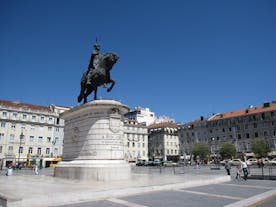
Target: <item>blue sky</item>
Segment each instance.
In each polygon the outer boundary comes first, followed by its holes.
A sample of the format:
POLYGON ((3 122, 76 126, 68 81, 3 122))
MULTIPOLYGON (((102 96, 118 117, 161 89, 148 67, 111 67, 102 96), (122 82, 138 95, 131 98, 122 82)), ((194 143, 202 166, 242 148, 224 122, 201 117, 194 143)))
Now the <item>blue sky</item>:
POLYGON ((111 77, 116 80, 116 84, 110 94, 102 89, 98 90, 98 97, 116 99, 132 108, 136 106, 148 107, 158 115, 165 115, 174 117, 177 122, 186 122, 216 113, 244 108, 250 105, 261 105, 264 101, 276 101, 275 81, 276 73, 276 1, 261 0, 195 1, 174 0, 170 1, 144 0, 135 1, 127 0, 86 1, 58 0, 37 1, 23 0, 0 0, 0 68, 1 72, 0 91, 0 99, 14 100, 41 105, 54 104, 68 106, 76 106, 79 92, 79 83, 82 73, 86 70, 96 37, 98 37, 103 53, 114 51, 119 54, 120 58, 111 72, 111 77))

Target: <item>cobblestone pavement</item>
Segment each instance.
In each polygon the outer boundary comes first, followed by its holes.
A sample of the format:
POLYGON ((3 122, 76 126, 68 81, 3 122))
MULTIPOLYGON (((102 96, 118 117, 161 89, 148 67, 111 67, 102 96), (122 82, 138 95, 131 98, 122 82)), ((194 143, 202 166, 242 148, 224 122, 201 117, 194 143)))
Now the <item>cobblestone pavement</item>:
POLYGON ((62 207, 104 207, 108 206, 117 207, 123 207, 127 206, 132 207, 165 207, 169 206, 178 207, 195 207, 204 206, 208 207, 237 206, 243 206, 268 207, 276 206, 276 196, 261 202, 253 201, 253 204, 247 205, 245 201, 251 198, 276 189, 276 181, 254 180, 249 180, 245 181, 241 179, 239 180, 233 179, 232 181, 224 183, 183 189, 178 189, 166 191, 161 191, 135 195, 131 196, 112 198, 96 201, 59 206, 62 207))

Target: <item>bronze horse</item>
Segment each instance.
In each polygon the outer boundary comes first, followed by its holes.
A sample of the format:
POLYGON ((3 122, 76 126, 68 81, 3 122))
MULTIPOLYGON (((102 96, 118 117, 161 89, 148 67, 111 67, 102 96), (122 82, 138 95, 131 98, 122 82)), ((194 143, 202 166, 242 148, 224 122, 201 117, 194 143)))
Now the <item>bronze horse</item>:
POLYGON ((97 67, 92 70, 91 83, 93 84, 86 84, 87 82, 87 72, 83 73, 81 80, 81 87, 80 94, 78 97, 78 102, 81 102, 83 98, 85 104, 87 101, 87 96, 91 94, 94 90, 94 100, 98 99, 97 98, 97 88, 102 85, 105 84, 111 83, 111 85, 107 90, 107 92, 110 92, 115 84, 115 81, 110 78, 110 71, 119 58, 119 56, 115 53, 109 52, 99 58, 99 63, 97 67))

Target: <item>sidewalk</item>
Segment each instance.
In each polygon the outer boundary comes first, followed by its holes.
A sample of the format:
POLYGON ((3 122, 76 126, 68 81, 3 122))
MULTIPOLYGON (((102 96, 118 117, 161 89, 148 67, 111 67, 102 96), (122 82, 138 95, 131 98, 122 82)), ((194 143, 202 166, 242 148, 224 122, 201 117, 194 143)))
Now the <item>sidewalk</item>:
POLYGON ((152 169, 151 172, 146 172, 138 173, 134 169, 130 180, 106 182, 89 181, 83 182, 75 180, 70 180, 53 177, 49 171, 41 171, 39 175, 34 175, 33 171, 16 171, 13 176, 5 176, 3 172, 1 172, 0 179, 0 205, 9 207, 20 206, 36 206, 40 207, 45 206, 55 206, 75 203, 103 199, 120 196, 125 196, 149 192, 185 188, 220 183, 229 181, 230 177, 225 175, 225 173, 212 171, 206 168, 207 169, 191 169, 186 172, 177 174, 173 174, 169 171, 162 173, 158 173, 160 169, 152 169))

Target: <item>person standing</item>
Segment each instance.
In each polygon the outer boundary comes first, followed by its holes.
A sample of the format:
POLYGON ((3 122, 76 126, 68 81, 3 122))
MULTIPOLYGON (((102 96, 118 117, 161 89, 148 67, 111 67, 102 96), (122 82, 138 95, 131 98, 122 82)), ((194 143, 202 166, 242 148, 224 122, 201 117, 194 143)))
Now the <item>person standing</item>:
POLYGON ((229 161, 228 163, 228 159, 225 164, 225 168, 227 172, 227 175, 230 175, 230 171, 231 167, 229 161))
POLYGON ((241 165, 239 165, 241 164, 237 165, 235 169, 236 169, 236 179, 240 179, 241 178, 240 174, 241 170, 241 165))
POLYGON ((241 165, 243 172, 244 176, 244 180, 247 180, 248 175, 248 171, 246 162, 243 160, 242 162, 241 160, 241 165))

